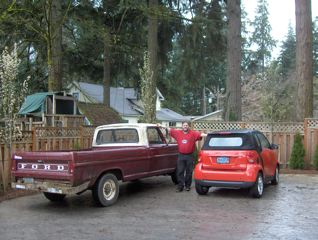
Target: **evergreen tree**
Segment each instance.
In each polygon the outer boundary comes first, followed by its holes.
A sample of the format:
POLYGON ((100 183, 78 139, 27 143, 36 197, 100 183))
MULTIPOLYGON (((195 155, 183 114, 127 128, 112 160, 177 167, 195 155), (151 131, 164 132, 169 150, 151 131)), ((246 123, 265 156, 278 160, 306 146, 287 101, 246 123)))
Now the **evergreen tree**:
POLYGON ((300 134, 298 132, 295 136, 294 143, 292 150, 291 157, 289 161, 289 167, 292 169, 303 169, 304 167, 304 163, 305 151, 304 146, 302 142, 302 138, 300 134))
POLYGON ((315 151, 314 158, 313 162, 314 166, 315 169, 318 170, 318 146, 317 144, 315 151))
POLYGON ((316 17, 313 23, 313 57, 314 61, 313 68, 314 74, 318 79, 318 17, 316 17))
POLYGON ((271 58, 271 51, 275 46, 275 42, 271 35, 271 26, 269 22, 268 15, 269 15, 268 10, 268 5, 267 0, 258 0, 258 3, 254 20, 251 24, 253 30, 252 35, 250 40, 250 44, 252 51, 251 57, 255 64, 257 69, 259 67, 263 75, 265 71, 265 67, 269 62, 271 58), (252 50, 255 48, 257 50, 252 50))
POLYGON ((288 32, 286 37, 282 44, 279 59, 280 64, 281 68, 281 72, 284 77, 288 76, 290 72, 295 72, 296 52, 296 44, 295 33, 290 23, 288 27, 288 32))

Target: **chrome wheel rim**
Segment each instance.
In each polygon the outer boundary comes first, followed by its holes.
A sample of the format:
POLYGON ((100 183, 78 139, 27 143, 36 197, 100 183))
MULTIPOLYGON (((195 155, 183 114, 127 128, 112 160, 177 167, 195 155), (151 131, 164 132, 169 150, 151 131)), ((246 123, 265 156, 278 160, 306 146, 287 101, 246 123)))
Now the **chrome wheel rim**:
POLYGON ((258 179, 258 183, 257 187, 258 189, 258 193, 261 195, 263 192, 263 186, 264 188, 262 176, 259 176, 258 179))
POLYGON ((277 167, 276 169, 275 172, 276 170, 275 175, 275 179, 278 184, 279 180, 279 171, 277 167))
POLYGON ((104 197, 106 200, 110 200, 113 199, 116 193, 116 185, 114 181, 110 179, 106 181, 103 187, 103 193, 104 197))

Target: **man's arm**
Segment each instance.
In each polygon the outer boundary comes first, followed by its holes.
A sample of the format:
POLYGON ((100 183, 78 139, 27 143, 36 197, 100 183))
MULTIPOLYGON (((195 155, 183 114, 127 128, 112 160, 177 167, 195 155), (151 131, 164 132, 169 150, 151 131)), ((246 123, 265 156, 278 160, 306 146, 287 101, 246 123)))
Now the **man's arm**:
POLYGON ((201 133, 201 137, 205 137, 209 134, 206 133, 201 133))

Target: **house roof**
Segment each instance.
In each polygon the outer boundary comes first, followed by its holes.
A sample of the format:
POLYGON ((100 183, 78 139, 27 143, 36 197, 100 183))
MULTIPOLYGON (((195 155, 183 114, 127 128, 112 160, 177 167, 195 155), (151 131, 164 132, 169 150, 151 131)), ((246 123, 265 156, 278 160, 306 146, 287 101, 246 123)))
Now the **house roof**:
POLYGON ((204 120, 210 117, 217 116, 221 114, 222 114, 223 110, 221 109, 222 110, 218 110, 210 113, 203 116, 196 117, 193 119, 191 120, 193 121, 204 120))
MULTIPOLYGON (((139 116, 143 115, 144 111, 142 102, 138 99, 137 95, 137 91, 133 88, 124 88, 120 87, 116 88, 112 87, 110 89, 110 106, 118 113, 123 116, 139 116)), ((102 85, 80 82, 74 82, 73 84, 87 97, 92 101, 98 103, 103 103, 103 94, 104 90, 102 85)), ((161 121, 169 121, 173 122, 182 121, 188 121, 191 119, 186 117, 167 108, 162 108, 156 112, 156 118, 161 121)), ((160 91, 157 88, 157 93, 160 100, 164 100, 164 98, 160 91)))
POLYGON ((79 101, 78 106, 83 115, 87 116, 86 117, 92 125, 97 125, 97 126, 106 124, 110 124, 122 122, 121 118, 113 109, 109 108, 102 104, 90 103, 84 103, 80 102, 79 101))
MULTIPOLYGON (((110 89, 110 106, 120 114, 123 115, 131 115, 136 116, 140 115, 140 113, 132 108, 131 107, 130 100, 137 100, 137 94, 134 88, 124 88, 120 87, 116 88, 112 87, 110 89)), ((83 93, 90 99, 94 102, 103 104, 103 96, 104 90, 102 85, 95 84, 89 83, 80 82, 79 81, 78 86, 83 93)))
POLYGON ((161 121, 168 121, 175 122, 190 121, 190 118, 188 118, 178 113, 173 111, 173 110, 166 108, 162 108, 162 109, 157 111, 156 114, 156 118, 161 121))

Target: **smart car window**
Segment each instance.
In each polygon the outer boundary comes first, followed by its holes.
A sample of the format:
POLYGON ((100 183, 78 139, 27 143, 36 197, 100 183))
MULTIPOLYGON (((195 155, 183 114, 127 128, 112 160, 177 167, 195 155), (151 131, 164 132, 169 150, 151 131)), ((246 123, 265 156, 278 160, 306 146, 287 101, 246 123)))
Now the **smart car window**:
POLYGON ((256 149, 255 142, 253 139, 251 134, 241 133, 221 134, 215 133, 217 134, 209 134, 206 139, 202 147, 202 150, 252 150, 256 149))
POLYGON ((270 144, 269 142, 263 134, 258 133, 257 136, 258 137, 261 144, 262 148, 270 148, 270 144))
POLYGON ((214 138, 212 137, 209 142, 209 146, 212 147, 231 147, 229 146, 237 147, 242 146, 243 142, 243 139, 240 137, 224 137, 226 138, 218 137, 214 138))

